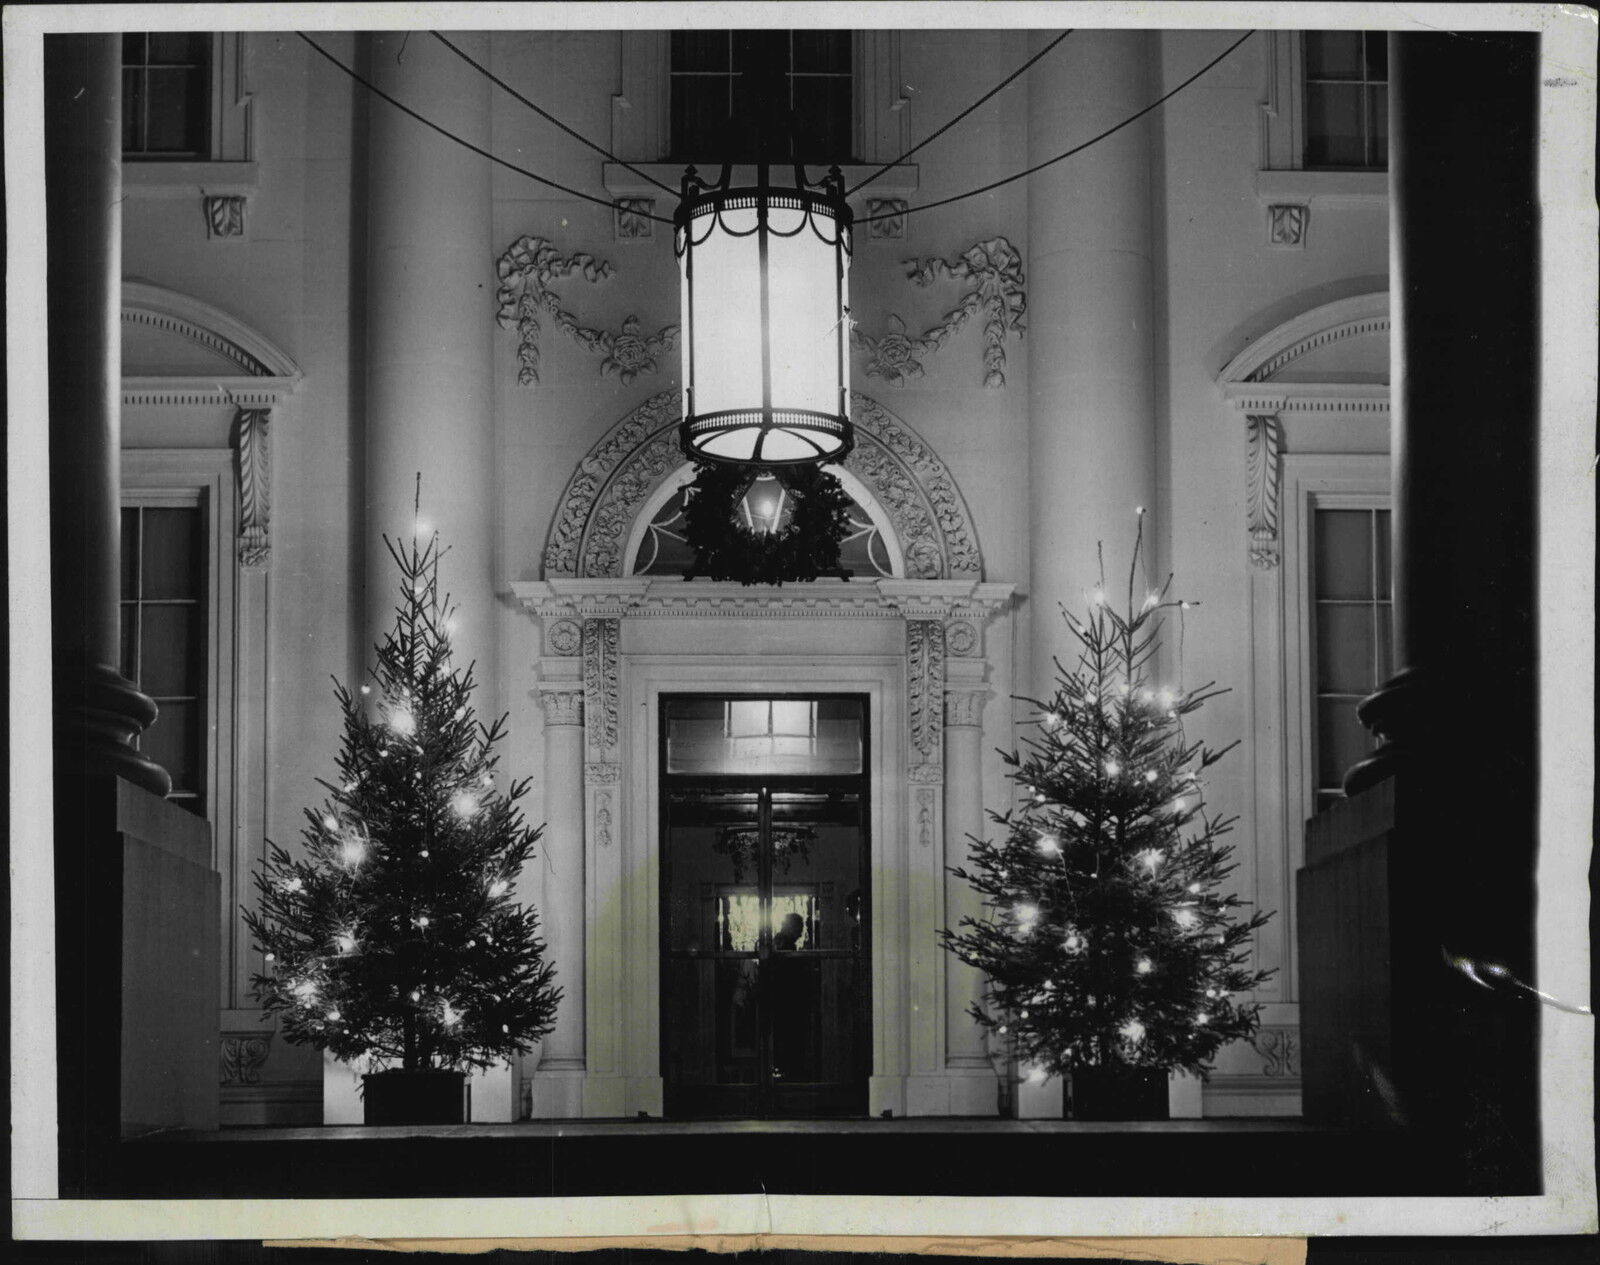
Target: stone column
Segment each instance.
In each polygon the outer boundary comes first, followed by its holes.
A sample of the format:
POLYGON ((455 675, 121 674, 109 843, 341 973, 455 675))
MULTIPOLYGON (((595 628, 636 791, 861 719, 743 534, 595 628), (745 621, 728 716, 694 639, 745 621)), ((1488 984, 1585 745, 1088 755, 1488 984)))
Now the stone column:
MULTIPOLYGON (((441 586, 459 607, 453 639, 458 667, 475 660, 479 708, 495 709, 494 441, 491 366, 494 286, 489 163, 376 98, 369 108, 367 426, 366 453, 367 646, 392 625, 398 578, 379 536, 410 536, 417 474, 422 474, 422 519, 450 550, 440 567, 441 586)), ((488 148, 491 85, 433 39, 401 32, 369 35, 371 75, 376 85, 454 134, 488 148)), ((480 34, 458 34, 452 38, 480 61, 488 61, 488 38, 480 34)))
MULTIPOLYGON (((1058 608, 1082 611, 1085 592, 1097 584, 1096 544, 1104 541, 1108 591, 1119 603, 1126 587, 1139 506, 1155 509, 1155 443, 1149 121, 1142 119, 1075 157, 1033 175, 1028 182, 1031 587, 1032 671, 1024 678, 1035 695, 1048 696, 1054 682, 1052 655, 1071 663, 1073 643, 1058 608)), ((1138 30, 1080 30, 1028 72, 1029 162, 1043 161, 1147 106, 1157 90, 1152 80, 1153 36, 1138 30)), ((1051 33, 1036 32, 1033 45, 1042 46, 1051 33)))
MULTIPOLYGON (((542 881, 539 906, 549 958, 555 963, 562 996, 555 1030, 542 1041, 532 1089, 534 1117, 575 1117, 582 1114, 582 1079, 585 1063, 585 881, 583 684, 577 672, 582 660, 572 657, 545 660, 541 667, 540 700, 544 710, 544 832, 540 847, 542 881)), ((568 629, 576 645, 577 625, 571 621, 556 621, 545 640, 559 642, 568 629)))
POLYGON ((156 705, 120 674, 119 604, 120 516, 121 36, 113 35, 50 35, 45 38, 45 140, 47 235, 50 532, 55 741, 62 771, 113 773, 161 796, 171 790, 168 774, 130 745, 156 717, 156 705))
MULTIPOLYGON (((944 735, 945 781, 944 791, 945 863, 951 866, 965 864, 972 838, 985 838, 982 779, 983 711, 991 692, 981 683, 983 661, 950 659, 944 699, 945 719, 944 735), (958 668, 977 667, 977 679, 957 676, 958 668)), ((982 1073, 979 1091, 986 1101, 979 1104, 984 1115, 995 1110, 992 1075, 980 1028, 970 1014, 970 1005, 981 1000, 984 981, 981 973, 946 954, 946 1068, 982 1073)), ((945 886, 945 925, 954 932, 963 917, 982 918, 982 898, 965 881, 947 876, 945 886)), ((952 624, 946 640, 955 641, 957 625, 952 624)), ((969 1110, 955 1110, 953 1114, 974 1114, 969 1110)))

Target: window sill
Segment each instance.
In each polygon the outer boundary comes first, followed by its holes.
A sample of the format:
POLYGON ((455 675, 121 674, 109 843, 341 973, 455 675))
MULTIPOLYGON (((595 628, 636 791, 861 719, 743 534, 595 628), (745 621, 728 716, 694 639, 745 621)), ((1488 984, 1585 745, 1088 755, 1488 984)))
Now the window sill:
POLYGON ((1262 170, 1256 176, 1256 197, 1262 205, 1293 203, 1310 206, 1320 203, 1352 203, 1383 204, 1388 200, 1389 175, 1387 171, 1340 171, 1262 170))
POLYGON ((258 165, 254 162, 234 161, 178 162, 124 160, 122 168, 124 196, 145 198, 186 197, 207 194, 251 194, 258 188, 258 165))

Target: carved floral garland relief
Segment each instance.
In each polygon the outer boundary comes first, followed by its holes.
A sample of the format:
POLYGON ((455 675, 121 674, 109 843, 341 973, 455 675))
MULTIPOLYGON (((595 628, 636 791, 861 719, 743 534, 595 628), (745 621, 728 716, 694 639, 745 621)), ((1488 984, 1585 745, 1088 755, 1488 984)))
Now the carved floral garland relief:
POLYGON ((923 359, 937 351, 975 316, 983 316, 985 387, 1005 387, 1005 342, 1014 333, 1020 340, 1025 330, 1025 277, 1020 253, 1003 235, 976 243, 952 261, 934 257, 902 261, 908 279, 924 289, 942 278, 966 283, 968 288, 956 305, 941 320, 918 335, 909 334, 904 320, 895 312, 887 317, 887 332, 875 338, 852 326, 852 343, 870 353, 865 372, 899 386, 924 375, 923 359))
MULTIPOLYGON (((633 522, 651 493, 684 462, 674 430, 680 418, 680 396, 675 390, 657 393, 631 412, 582 459, 567 485, 542 559, 546 576, 621 577, 628 563, 623 556, 633 522)), ((858 442, 843 467, 867 486, 890 518, 902 549, 904 574, 909 578, 934 579, 982 575, 982 559, 971 517, 948 469, 914 431, 867 396, 852 394, 852 415, 858 442)))
POLYGON ((644 335, 636 315, 628 315, 617 332, 581 326, 570 312, 562 308, 560 296, 551 288, 554 281, 576 275, 594 284, 609 279, 615 271, 610 263, 583 252, 562 256, 548 239, 524 234, 498 258, 497 319, 502 328, 516 328, 518 334, 519 384, 529 386, 539 382, 539 358, 540 312, 549 316, 556 328, 590 352, 601 356, 600 375, 617 377, 625 384, 631 384, 640 373, 657 373, 659 359, 675 349, 680 327, 668 323, 654 334, 644 335))

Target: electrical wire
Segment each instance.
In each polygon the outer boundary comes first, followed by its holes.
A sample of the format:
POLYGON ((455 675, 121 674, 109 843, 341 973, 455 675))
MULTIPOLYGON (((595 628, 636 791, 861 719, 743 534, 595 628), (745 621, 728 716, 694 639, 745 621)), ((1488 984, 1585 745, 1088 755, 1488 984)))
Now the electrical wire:
POLYGON ((852 195, 916 153, 988 101, 1023 74, 1072 33, 1073 29, 1068 29, 1058 36, 1005 79, 963 111, 952 118, 922 141, 870 174, 845 192, 847 197, 852 195))
POLYGON ((297 31, 297 35, 320 55, 375 95, 435 132, 496 164, 545 186, 567 194, 578 199, 615 210, 622 209, 662 224, 673 224, 671 219, 634 210, 620 203, 577 190, 503 159, 428 119, 380 88, 329 52, 303 32, 297 31))
POLYGON ((558 129, 600 155, 672 196, 677 197, 680 192, 649 174, 619 158, 603 147, 591 141, 530 100, 436 30, 432 35, 448 49, 490 81, 558 129))
POLYGON ((1252 30, 1247 32, 1216 57, 1171 90, 1130 116, 1097 135, 1062 153, 1017 173, 972 190, 928 203, 903 208, 873 216, 857 216, 853 222, 858 224, 899 217, 944 206, 991 191, 1027 177, 1076 154, 1103 140, 1154 110, 1205 74, 1239 47, 1256 32, 1252 30))

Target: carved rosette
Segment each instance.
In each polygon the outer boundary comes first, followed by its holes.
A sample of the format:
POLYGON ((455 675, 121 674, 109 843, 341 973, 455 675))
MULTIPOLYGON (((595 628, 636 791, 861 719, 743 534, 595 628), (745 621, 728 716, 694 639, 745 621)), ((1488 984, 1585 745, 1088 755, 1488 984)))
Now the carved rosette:
MULTIPOLYGON (((613 578, 623 576, 629 560, 623 556, 631 528, 651 495, 684 464, 675 431, 680 418, 681 396, 664 390, 630 413, 583 459, 567 484, 544 552, 545 576, 613 578)), ((852 416, 858 443, 843 467, 863 483, 889 516, 902 550, 904 574, 909 578, 944 579, 982 576, 982 558, 971 517, 947 467, 912 430, 865 395, 852 394, 852 416)))
POLYGON ((555 619, 547 625, 545 633, 545 644, 549 653, 555 656, 568 657, 579 655, 582 645, 582 631, 578 621, 571 619, 555 619))
POLYGON ((1279 531, 1282 484, 1282 423, 1275 414, 1247 414, 1246 418, 1247 432, 1247 518, 1250 563, 1259 568, 1271 568, 1279 565, 1281 550, 1279 531))
POLYGON ((260 1083, 260 1073, 270 1053, 270 1035, 251 1033, 224 1033, 219 1048, 219 1080, 221 1085, 255 1085, 260 1083))
POLYGON ((263 408, 239 408, 235 418, 236 468, 240 501, 240 516, 237 552, 239 564, 245 567, 264 567, 270 558, 269 520, 270 512, 270 472, 268 442, 270 410, 263 408))
POLYGON ((945 655, 943 621, 928 619, 907 619, 907 699, 911 762, 913 767, 937 767, 942 759, 943 701, 945 681, 944 663, 945 655))
POLYGON ((544 711, 546 727, 575 726, 583 724, 583 690, 577 687, 541 686, 538 692, 541 705, 544 711))
POLYGON ((620 620, 615 618, 584 619, 582 629, 584 702, 586 721, 587 745, 593 759, 602 760, 614 753, 618 743, 619 664, 620 620))
POLYGON ((970 657, 979 653, 980 639, 977 626, 969 620, 959 619, 950 621, 946 624, 945 637, 947 651, 953 656, 970 657))

